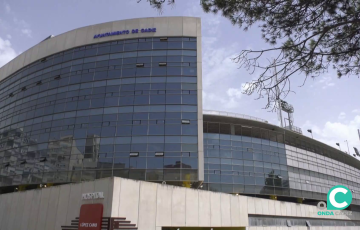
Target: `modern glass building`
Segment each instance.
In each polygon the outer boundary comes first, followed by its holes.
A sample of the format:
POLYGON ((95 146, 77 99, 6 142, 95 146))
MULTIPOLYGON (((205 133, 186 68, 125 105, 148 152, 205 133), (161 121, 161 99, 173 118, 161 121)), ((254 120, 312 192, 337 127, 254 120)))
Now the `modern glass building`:
POLYGON ((265 120, 233 114, 202 111, 201 36, 200 18, 184 17, 134 19, 111 22, 76 29, 57 36, 51 36, 20 55, 0 69, 0 192, 4 193, 44 186, 49 186, 86 181, 109 177, 120 177, 234 194, 238 194, 311 204, 325 199, 330 188, 341 183, 352 190, 353 200, 351 207, 354 211, 360 203, 360 163, 352 157, 336 149, 292 131, 270 124, 265 120))

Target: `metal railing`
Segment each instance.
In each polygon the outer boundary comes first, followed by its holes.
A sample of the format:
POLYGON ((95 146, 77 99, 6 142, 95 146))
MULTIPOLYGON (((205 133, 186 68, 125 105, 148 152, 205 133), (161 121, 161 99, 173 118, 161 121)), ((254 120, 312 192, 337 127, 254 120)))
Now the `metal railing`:
POLYGON ((260 121, 261 122, 268 123, 268 121, 263 119, 258 118, 251 116, 241 114, 225 112, 221 111, 205 110, 203 110, 203 114, 207 115, 211 115, 224 116, 238 118, 242 118, 250 120, 260 121))
POLYGON ((288 126, 283 127, 288 130, 290 130, 297 133, 302 134, 302 132, 301 128, 300 128, 296 126, 293 126, 292 124, 291 128, 288 126))

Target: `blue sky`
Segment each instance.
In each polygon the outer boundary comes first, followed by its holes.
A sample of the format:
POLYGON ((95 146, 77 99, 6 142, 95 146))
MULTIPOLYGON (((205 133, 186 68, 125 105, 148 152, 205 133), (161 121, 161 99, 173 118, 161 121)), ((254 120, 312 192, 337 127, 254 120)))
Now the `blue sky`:
MULTIPOLYGON (((243 84, 257 77, 258 71, 251 75, 231 60, 244 48, 261 49, 269 46, 261 39, 260 30, 256 27, 252 27, 249 31, 245 32, 233 25, 220 15, 204 14, 197 0, 181 0, 173 7, 165 7, 162 14, 151 8, 145 0, 138 4, 136 0, 80 0, 74 1, 66 0, 60 1, 46 0, 18 0, 4 1, 0 0, 0 67, 4 64, 50 35, 56 35, 80 27, 105 22, 132 18, 168 16, 194 16, 201 17, 202 21, 203 95, 204 109, 226 111, 249 115, 264 119, 274 124, 278 124, 276 113, 263 109, 266 104, 266 99, 256 100, 257 95, 248 96, 241 93, 243 84)), ((305 75, 294 75, 291 82, 292 89, 296 92, 287 96, 285 100, 292 104, 295 109, 294 117, 295 125, 302 128, 304 135, 309 135, 305 130, 312 128, 315 139, 336 147, 335 143, 339 142, 343 150, 347 150, 345 140, 349 141, 350 152, 353 153, 352 145, 360 149, 360 141, 356 130, 360 128, 359 78, 355 76, 347 77, 338 80, 334 71, 330 71, 315 79, 308 79, 305 85, 301 87, 305 75)))

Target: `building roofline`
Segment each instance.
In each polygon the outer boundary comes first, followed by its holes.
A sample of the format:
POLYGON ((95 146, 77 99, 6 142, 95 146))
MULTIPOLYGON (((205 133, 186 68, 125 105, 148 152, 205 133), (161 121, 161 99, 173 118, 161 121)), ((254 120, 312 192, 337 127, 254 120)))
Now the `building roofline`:
POLYGON ((223 116, 227 117, 240 118, 244 119, 253 120, 261 122, 268 123, 268 121, 263 119, 247 115, 235 113, 221 111, 209 110, 203 110, 203 114, 206 115, 223 116))
POLYGON ((146 37, 177 36, 192 36, 196 37, 200 36, 201 32, 196 30, 201 29, 199 17, 177 16, 173 16, 169 17, 151 17, 127 19, 105 22, 81 27, 70 30, 39 42, 14 58, 0 68, 0 81, 5 79, 25 67, 48 56, 77 47, 98 43, 116 40, 146 37), (156 33, 131 33, 120 36, 111 36, 93 39, 94 34, 104 33, 121 30, 127 30, 143 28, 153 28, 155 25, 159 27, 156 33), (174 27, 168 27, 168 23, 172 21, 177 25, 174 27), (182 28, 182 31, 178 31, 173 28, 182 28))
MULTIPOLYGON (((360 161, 355 158, 354 157, 339 150, 322 142, 303 135, 298 133, 278 126, 273 124, 263 122, 256 120, 238 117, 229 116, 223 115, 203 114, 204 122, 218 122, 236 124, 261 128, 271 130, 276 132, 283 133, 284 135, 297 140, 301 140, 324 149, 326 152, 323 154, 315 153, 321 155, 322 155, 351 166, 355 168, 360 169, 360 161)), ((312 152, 311 150, 307 150, 302 148, 291 145, 285 143, 285 144, 294 148, 303 149, 303 150, 312 152)))

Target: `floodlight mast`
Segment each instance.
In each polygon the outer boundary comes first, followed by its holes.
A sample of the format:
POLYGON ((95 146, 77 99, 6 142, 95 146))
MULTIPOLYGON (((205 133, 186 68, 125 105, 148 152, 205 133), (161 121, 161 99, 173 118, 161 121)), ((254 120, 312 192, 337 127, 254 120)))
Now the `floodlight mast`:
POLYGON ((275 91, 276 93, 276 100, 275 107, 277 108, 278 118, 280 120, 280 124, 282 128, 288 129, 295 132, 302 134, 302 132, 300 128, 296 127, 293 125, 294 121, 293 116, 294 111, 294 107, 290 104, 280 99, 281 92, 279 88, 275 62, 275 60, 274 59, 273 67, 274 67, 276 83, 275 91), (283 123, 282 111, 286 112, 288 114, 288 118, 285 118, 283 123), (290 121, 288 126, 286 126, 286 120, 290 121))

